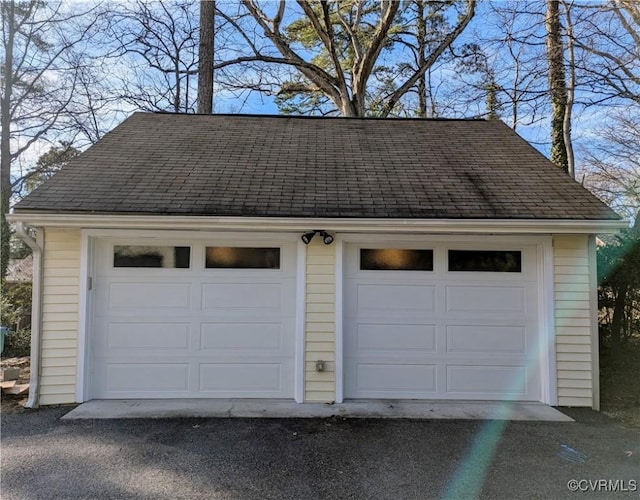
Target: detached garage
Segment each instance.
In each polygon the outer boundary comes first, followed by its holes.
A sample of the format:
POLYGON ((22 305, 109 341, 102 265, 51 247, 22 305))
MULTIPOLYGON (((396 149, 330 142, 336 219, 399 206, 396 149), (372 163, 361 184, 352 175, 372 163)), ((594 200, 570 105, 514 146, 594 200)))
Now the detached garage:
POLYGON ((340 402, 346 399, 500 400, 598 407, 598 360, 594 234, 616 231, 626 223, 499 121, 457 120, 356 119, 231 115, 189 115, 136 113, 18 204, 10 218, 34 252, 34 294, 30 406, 88 401, 92 399, 203 398, 293 399, 298 402, 340 402), (34 228, 35 239, 24 230, 34 228))

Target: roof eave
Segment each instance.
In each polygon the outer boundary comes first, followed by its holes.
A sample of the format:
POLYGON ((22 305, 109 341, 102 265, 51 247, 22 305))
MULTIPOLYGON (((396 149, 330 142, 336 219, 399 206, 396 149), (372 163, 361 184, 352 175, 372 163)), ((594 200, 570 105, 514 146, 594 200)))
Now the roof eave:
POLYGON ((396 218, 317 218, 295 217, 233 217, 211 216, 124 215, 86 214, 57 214, 38 212, 20 212, 7 215, 9 222, 21 222, 32 227, 53 227, 97 229, 150 229, 211 230, 249 230, 294 231, 320 228, 334 231, 372 233, 376 232, 395 233, 505 233, 586 234, 614 233, 629 226, 627 221, 623 220, 545 219, 418 219, 396 218))

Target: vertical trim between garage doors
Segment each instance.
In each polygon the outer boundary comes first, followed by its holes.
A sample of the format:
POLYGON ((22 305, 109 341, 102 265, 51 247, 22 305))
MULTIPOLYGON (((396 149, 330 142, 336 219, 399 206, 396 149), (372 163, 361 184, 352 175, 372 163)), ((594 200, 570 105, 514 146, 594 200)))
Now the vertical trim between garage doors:
POLYGON ((343 261, 344 247, 342 238, 339 235, 335 240, 335 323, 335 399, 336 403, 342 403, 344 396, 343 389, 344 385, 343 366, 343 270, 343 261))
POLYGON ((93 240, 86 230, 81 230, 81 237, 80 270, 79 295, 78 326, 77 351, 76 392, 76 402, 81 403, 88 399, 87 364, 89 358, 88 353, 89 346, 87 341, 88 335, 87 331, 91 316, 90 311, 90 296, 89 283, 93 273, 93 240))
POLYGON ((306 313, 306 265, 307 245, 298 239, 297 246, 296 294, 296 315, 295 348, 295 355, 294 366, 295 364, 294 398, 297 403, 304 403, 305 367, 305 335, 306 313))

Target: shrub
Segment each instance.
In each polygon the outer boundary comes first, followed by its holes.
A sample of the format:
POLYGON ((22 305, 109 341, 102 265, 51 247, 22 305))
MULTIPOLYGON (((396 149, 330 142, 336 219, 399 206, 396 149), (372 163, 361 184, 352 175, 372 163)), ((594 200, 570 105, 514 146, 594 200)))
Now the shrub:
POLYGON ((30 354, 30 348, 31 332, 27 329, 16 331, 10 331, 8 335, 5 338, 4 345, 4 349, 2 353, 2 358, 29 356, 30 354))
POLYGON ((31 283, 3 283, 0 307, 0 321, 2 325, 8 327, 13 331, 17 331, 30 328, 30 324, 32 293, 32 287, 31 283))
POLYGON ((0 304, 0 321, 2 325, 9 328, 9 332, 5 339, 2 357, 27 356, 30 354, 30 336, 31 292, 32 287, 30 283, 20 283, 8 285, 4 282, 0 304))

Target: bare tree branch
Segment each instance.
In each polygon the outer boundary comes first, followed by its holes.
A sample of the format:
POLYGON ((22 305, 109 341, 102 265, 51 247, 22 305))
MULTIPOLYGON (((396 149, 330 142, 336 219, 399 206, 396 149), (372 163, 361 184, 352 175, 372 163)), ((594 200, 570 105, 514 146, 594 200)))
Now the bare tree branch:
POLYGON ((382 116, 387 116, 399 100, 409 89, 413 87, 420 77, 428 68, 432 66, 438 58, 453 42, 465 29, 475 14, 475 10, 476 0, 468 0, 467 5, 467 10, 465 14, 460 20, 455 29, 448 34, 426 60, 423 65, 415 71, 413 75, 409 78, 394 92, 390 95, 386 102, 382 112, 382 116))

